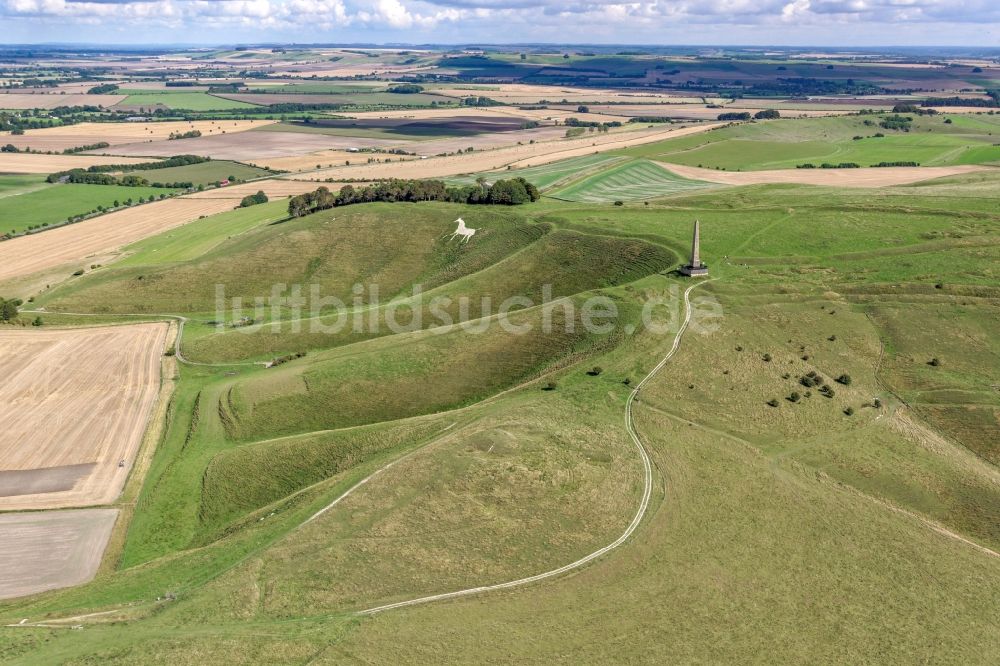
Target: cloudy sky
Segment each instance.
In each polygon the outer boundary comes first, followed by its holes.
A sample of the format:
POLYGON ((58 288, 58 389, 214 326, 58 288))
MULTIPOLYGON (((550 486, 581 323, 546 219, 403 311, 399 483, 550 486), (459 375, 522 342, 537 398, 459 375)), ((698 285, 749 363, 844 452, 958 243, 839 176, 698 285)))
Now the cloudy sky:
POLYGON ((119 44, 184 43, 232 43, 253 41, 455 43, 577 42, 586 43, 832 45, 923 45, 1000 46, 1000 0, 656 0, 649 2, 624 2, 611 0, 0 0, 0 33, 4 44, 59 41, 119 44))

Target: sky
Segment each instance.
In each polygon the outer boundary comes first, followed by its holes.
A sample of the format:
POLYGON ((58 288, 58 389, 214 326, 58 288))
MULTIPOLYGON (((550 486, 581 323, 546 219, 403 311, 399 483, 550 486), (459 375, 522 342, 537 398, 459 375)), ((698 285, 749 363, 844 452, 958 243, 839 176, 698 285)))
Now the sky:
POLYGON ((0 33, 3 43, 67 42, 105 44, 224 44, 266 42, 384 43, 490 43, 695 44, 873 46, 1000 46, 1000 0, 656 0, 649 2, 624 2, 613 0, 39 0, 0 0, 0 33))

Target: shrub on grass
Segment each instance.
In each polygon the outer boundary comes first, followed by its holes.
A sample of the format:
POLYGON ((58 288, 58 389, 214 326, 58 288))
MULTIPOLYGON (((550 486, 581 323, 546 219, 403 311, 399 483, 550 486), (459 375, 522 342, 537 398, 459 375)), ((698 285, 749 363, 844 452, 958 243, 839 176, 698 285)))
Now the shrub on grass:
POLYGON ((775 398, 773 398, 766 402, 770 407, 777 408, 779 405, 779 401, 775 398))
POLYGON ((936 357, 935 357, 928 361, 928 365, 935 367, 937 367, 941 365, 941 361, 936 357))
POLYGON ((835 381, 843 385, 848 386, 851 384, 852 380, 851 376, 845 373, 837 377, 835 381))
POLYGON ((768 353, 764 353, 766 354, 763 354, 762 359, 764 362, 769 362, 772 360, 772 356, 768 353))
POLYGON ((603 369, 599 366, 595 366, 586 373, 590 376, 598 376, 603 373, 603 369))
POLYGON ((553 391, 557 389, 557 383, 553 381, 549 381, 551 382, 548 382, 544 385, 542 390, 547 391, 553 391))
POLYGON ((852 416, 854 414, 854 410, 853 407, 848 406, 845 410, 844 408, 844 414, 848 416, 852 416))
POLYGON ((799 402, 801 398, 801 395, 797 392, 792 392, 787 398, 789 402, 795 403, 799 402))

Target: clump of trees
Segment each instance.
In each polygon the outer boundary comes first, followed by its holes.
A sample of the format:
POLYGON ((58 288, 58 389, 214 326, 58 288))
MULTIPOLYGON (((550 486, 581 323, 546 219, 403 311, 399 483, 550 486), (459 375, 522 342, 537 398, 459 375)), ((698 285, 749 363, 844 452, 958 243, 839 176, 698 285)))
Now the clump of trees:
POLYGON ((390 86, 387 90, 387 92, 397 94, 415 94, 423 92, 424 88, 419 85, 411 83, 403 83, 390 86))
POLYGON ((202 136, 201 130, 191 130, 183 133, 179 132, 171 133, 168 138, 168 140, 177 140, 189 138, 196 138, 202 136))
POLYGON ((753 117, 756 119, 778 119, 781 117, 779 111, 775 109, 766 109, 757 112, 753 117))
POLYGON ((879 126, 885 129, 909 132, 912 125, 912 117, 893 114, 886 117, 879 122, 879 126))
POLYGON ((107 142, 102 141, 97 143, 67 148, 63 150, 63 154, 71 154, 107 148, 111 145, 107 142))
POLYGON ((80 184, 115 185, 141 187, 148 186, 149 182, 144 178, 134 175, 125 175, 118 177, 105 173, 95 173, 80 169, 72 170, 49 175, 46 180, 50 183, 61 182, 80 184))
POLYGON ((111 94, 115 92, 119 89, 119 86, 115 84, 103 84, 91 88, 87 91, 89 95, 90 94, 111 94))
POLYGON ((722 121, 748 121, 752 119, 750 112, 725 112, 727 113, 722 113, 717 116, 717 120, 722 121))
POLYGON ((19 308, 24 302, 20 299, 5 299, 0 296, 0 322, 10 322, 17 318, 19 313, 19 308))
POLYGON ((491 185, 483 182, 467 186, 449 187, 441 180, 415 180, 393 179, 381 181, 359 188, 346 184, 336 195, 322 185, 317 190, 293 197, 289 200, 288 211, 290 216, 299 217, 320 210, 352 204, 376 202, 398 202, 443 201, 455 203, 479 204, 514 205, 537 201, 541 194, 535 186, 521 177, 505 180, 498 180, 491 185))
POLYGON ((269 200, 266 194, 262 190, 258 190, 258 192, 254 194, 245 196, 242 200, 239 207, 247 207, 267 203, 269 200))

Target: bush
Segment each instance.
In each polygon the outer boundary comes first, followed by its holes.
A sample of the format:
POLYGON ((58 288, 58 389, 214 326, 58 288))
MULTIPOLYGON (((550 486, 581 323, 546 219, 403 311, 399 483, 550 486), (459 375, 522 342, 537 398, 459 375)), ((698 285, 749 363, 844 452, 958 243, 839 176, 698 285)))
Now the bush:
POLYGON ((776 398, 773 398, 765 403, 774 408, 778 407, 780 403, 779 402, 776 398))
POLYGON ((768 353, 764 353, 766 354, 763 354, 762 359, 764 362, 769 362, 772 360, 772 356, 768 353))
POLYGON ((801 395, 797 392, 792 392, 787 398, 789 402, 795 403, 799 402, 801 398, 801 395))
POLYGON ((40 316, 36 316, 36 318, 32 321, 31 325, 35 327, 39 327, 43 325, 43 321, 41 317, 40 316))
POLYGON ((928 363, 928 365, 935 367, 941 366, 941 362, 937 357, 933 357, 928 363))
POLYGON ((547 391, 553 391, 557 389, 557 383, 553 381, 549 381, 551 382, 548 382, 544 385, 542 390, 547 391))
POLYGON ((587 374, 591 376, 598 376, 603 373, 603 369, 599 366, 594 366, 591 370, 587 371, 587 374))
POLYGON ((836 378, 836 382, 841 384, 847 386, 851 385, 852 379, 850 375, 845 373, 836 378))
POLYGON ((21 303, 19 299, 6 300, 0 297, 0 321, 8 322, 17 318, 19 311, 18 309, 21 303))
POLYGON ((242 199, 239 207, 247 207, 267 203, 269 200, 266 194, 260 189, 256 194, 246 196, 242 199))
POLYGON ((850 406, 845 409, 844 410, 844 414, 848 416, 852 416, 853 415, 855 410, 851 407, 850 406))

